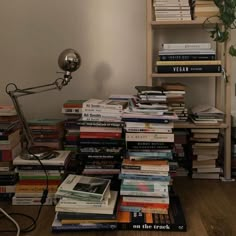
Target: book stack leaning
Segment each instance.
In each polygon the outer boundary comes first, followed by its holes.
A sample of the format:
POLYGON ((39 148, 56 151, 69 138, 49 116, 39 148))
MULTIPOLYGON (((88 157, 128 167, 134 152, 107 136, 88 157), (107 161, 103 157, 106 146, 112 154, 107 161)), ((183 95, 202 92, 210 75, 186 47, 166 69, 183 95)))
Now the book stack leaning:
POLYGON ((166 97, 161 87, 136 86, 138 92, 136 101, 130 101, 130 107, 126 109, 123 115, 123 119, 125 122, 125 133, 127 153, 126 157, 122 163, 121 173, 119 176, 122 181, 120 191, 121 196, 118 215, 118 225, 120 229, 145 230, 162 230, 171 231, 186 230, 185 222, 182 210, 178 198, 170 196, 169 189, 172 182, 169 173, 169 162, 173 157, 172 152, 174 139, 174 135, 172 131, 173 127, 173 121, 179 117, 173 112, 168 112, 165 107, 166 97), (174 213, 173 209, 176 209, 174 213))
POLYGON ((60 199, 55 208, 56 213, 54 220, 52 224, 52 231, 55 232, 70 231, 109 230, 113 230, 117 228, 117 203, 118 191, 110 191, 110 180, 99 178, 80 175, 69 174, 67 177, 59 187, 56 194, 60 199))

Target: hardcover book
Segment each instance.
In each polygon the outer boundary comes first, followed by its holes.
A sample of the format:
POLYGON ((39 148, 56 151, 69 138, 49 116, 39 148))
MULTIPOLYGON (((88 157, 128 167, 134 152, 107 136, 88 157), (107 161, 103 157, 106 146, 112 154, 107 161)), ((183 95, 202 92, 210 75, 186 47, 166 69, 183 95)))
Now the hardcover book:
POLYGON ((145 213, 135 212, 137 213, 131 212, 118 212, 118 229, 129 230, 137 230, 142 231, 140 230, 151 231, 186 231, 186 227, 187 229, 184 213, 179 199, 178 196, 171 196, 170 199, 170 204, 168 214, 145 213))

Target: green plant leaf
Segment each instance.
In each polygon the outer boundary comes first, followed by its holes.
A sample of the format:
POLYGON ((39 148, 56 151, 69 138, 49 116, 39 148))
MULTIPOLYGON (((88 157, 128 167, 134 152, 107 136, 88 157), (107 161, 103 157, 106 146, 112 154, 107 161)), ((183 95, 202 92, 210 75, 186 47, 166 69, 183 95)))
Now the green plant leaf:
POLYGON ((235 46, 231 45, 229 49, 229 54, 232 56, 236 56, 236 50, 235 46))

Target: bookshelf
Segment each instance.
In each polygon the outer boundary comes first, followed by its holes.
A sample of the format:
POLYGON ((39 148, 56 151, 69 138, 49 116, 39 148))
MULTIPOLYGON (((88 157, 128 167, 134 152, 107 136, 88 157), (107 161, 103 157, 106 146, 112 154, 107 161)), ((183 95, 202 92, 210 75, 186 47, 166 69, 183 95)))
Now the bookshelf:
MULTIPOLYGON (((186 34, 191 30, 195 30, 202 31, 204 30, 203 26, 204 22, 203 20, 192 20, 177 22, 179 21, 154 21, 153 14, 153 7, 152 0, 146 0, 146 69, 146 84, 150 86, 154 84, 158 78, 163 78, 166 80, 169 78, 184 78, 193 80, 199 77, 206 77, 206 79, 211 79, 215 80, 215 106, 225 112, 225 120, 222 124, 218 125, 205 126, 196 125, 190 122, 176 123, 174 127, 177 128, 220 128, 224 135, 224 180, 231 180, 231 94, 230 61, 230 57, 227 52, 230 44, 230 39, 225 43, 218 44, 217 42, 216 46, 217 58, 222 61, 222 65, 225 70, 227 74, 227 82, 223 77, 221 73, 185 73, 171 74, 153 73, 154 57, 154 50, 156 50, 154 46, 157 42, 154 39, 154 33, 158 30, 162 30, 161 32, 170 30, 183 29, 187 31, 186 34)), ((207 23, 209 27, 216 22, 211 21, 211 23, 207 23)))

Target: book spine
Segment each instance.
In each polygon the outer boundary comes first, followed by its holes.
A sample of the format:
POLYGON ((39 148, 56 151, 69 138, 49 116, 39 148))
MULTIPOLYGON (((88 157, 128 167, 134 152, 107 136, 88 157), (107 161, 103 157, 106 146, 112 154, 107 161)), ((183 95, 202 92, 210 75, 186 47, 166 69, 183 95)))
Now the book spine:
POLYGON ((155 118, 154 119, 150 118, 145 118, 131 117, 133 118, 127 117, 122 117, 122 121, 127 122, 140 122, 149 123, 147 122, 153 123, 166 124, 170 122, 170 120, 169 119, 165 119, 155 118))
POLYGON ((154 223, 156 224, 143 223, 145 224, 135 223, 120 223, 119 221, 118 225, 118 229, 121 230, 135 230, 140 231, 138 230, 147 231, 171 231, 182 232, 186 232, 186 225, 178 225, 164 224, 164 225, 160 223, 161 224, 154 223))
POLYGON ((134 127, 132 128, 131 126, 130 128, 128 127, 124 129, 127 131, 125 132, 150 132, 165 133, 171 133, 172 131, 172 129, 170 128, 140 128, 136 127, 138 128, 134 127))
POLYGON ((110 113, 121 114, 122 112, 122 110, 113 109, 109 108, 90 108, 84 107, 86 108, 82 108, 83 113, 110 113))
MULTIPOLYGON (((12 205, 41 205, 41 197, 13 197, 12 200, 12 205)), ((57 203, 57 199, 52 197, 48 197, 45 202, 44 205, 55 205, 57 203)))
POLYGON ((4 186, 0 186, 0 193, 11 193, 15 192, 15 185, 8 185, 4 186))
POLYGON ((83 112, 82 114, 82 118, 97 118, 102 119, 102 118, 114 120, 113 119, 121 118, 121 113, 97 113, 87 112, 83 112))
POLYGON ((158 73, 220 73, 222 72, 222 68, 221 65, 182 65, 172 65, 166 66, 168 65, 164 65, 160 66, 155 66, 155 72, 158 73))
POLYGON ((88 103, 84 102, 82 108, 85 109, 83 108, 98 109, 107 109, 122 110, 123 108, 123 106, 118 104, 117 105, 111 104, 113 105, 107 104, 96 104, 88 103))
POLYGON ((146 175, 130 174, 120 173, 119 175, 119 179, 125 179, 142 180, 149 180, 166 181, 170 181, 170 176, 156 175, 146 175))
POLYGON ((62 108, 62 113, 66 113, 65 114, 67 113, 74 114, 81 114, 82 112, 82 108, 62 108))
POLYGON ((70 232, 75 231, 73 232, 84 231, 94 231, 109 230, 113 230, 117 229, 117 223, 108 223, 104 224, 98 223, 95 223, 91 224, 65 224, 60 226, 56 226, 52 225, 52 232, 58 233, 61 232, 70 232))
POLYGON ((124 127, 124 122, 111 122, 105 121, 107 122, 101 121, 85 121, 79 120, 78 122, 77 120, 77 125, 80 126, 91 126, 106 127, 118 127, 116 128, 124 127))
POLYGON ((126 133, 126 141, 137 141, 146 142, 144 141, 151 142, 174 142, 174 134, 167 134, 155 133, 157 134, 149 133, 126 133))
POLYGON ((209 43, 178 43, 180 44, 176 43, 164 43, 163 45, 162 43, 162 48, 165 49, 211 49, 211 44, 209 43))
POLYGON ((196 60, 190 61, 189 60, 183 61, 178 60, 176 61, 158 61, 160 60, 156 61, 156 66, 182 66, 191 65, 189 66, 196 65, 200 66, 205 65, 221 65, 221 60, 204 60, 198 61, 200 60, 194 61, 196 60))
POLYGON ((160 55, 159 57, 161 62, 162 61, 187 61, 187 60, 191 61, 196 60, 196 61, 199 60, 215 60, 216 58, 215 54, 207 54, 191 55, 177 55, 171 54, 173 55, 160 55))
POLYGON ((100 139, 107 138, 121 138, 122 134, 120 133, 111 133, 107 132, 103 133, 97 132, 81 132, 80 134, 80 138, 96 138, 94 139, 99 138, 97 139, 102 138, 100 139))
POLYGON ((134 170, 149 171, 169 171, 169 166, 163 166, 155 165, 151 166, 139 165, 141 166, 135 165, 131 165, 123 164, 121 167, 124 169, 130 170, 134 170))

